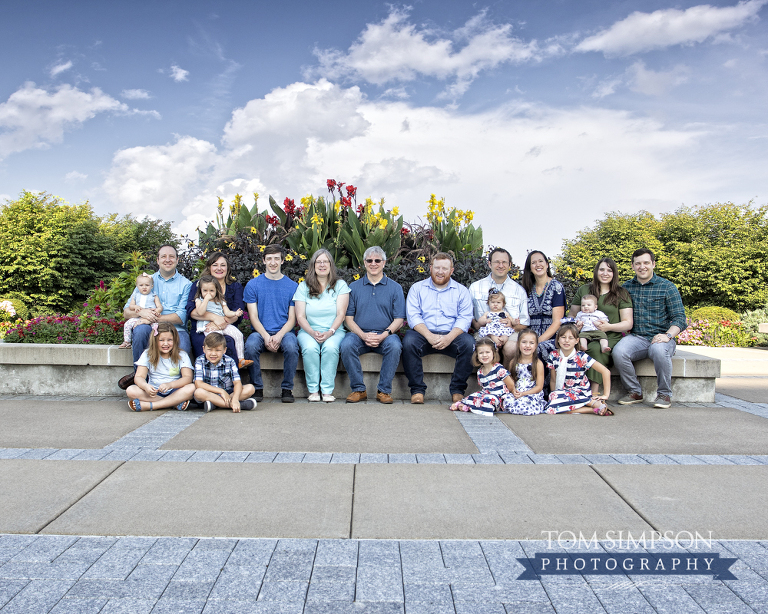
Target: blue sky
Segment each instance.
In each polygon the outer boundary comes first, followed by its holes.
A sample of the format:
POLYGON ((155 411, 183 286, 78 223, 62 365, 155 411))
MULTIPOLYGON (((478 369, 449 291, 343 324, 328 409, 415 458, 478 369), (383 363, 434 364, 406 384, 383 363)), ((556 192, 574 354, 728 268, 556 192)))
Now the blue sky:
POLYGON ((230 202, 235 193, 272 195, 279 200, 323 193, 327 177, 357 184, 360 196, 385 197, 388 207, 398 206, 408 222, 424 215, 430 192, 446 198, 448 204, 475 211, 487 243, 506 245, 519 264, 532 247, 556 256, 563 241, 611 211, 670 211, 682 206, 724 201, 768 203, 768 71, 767 0, 699 4, 695 2, 559 0, 479 3, 423 1, 409 5, 350 2, 49 2, 4 2, 0 34, 0 198, 15 198, 21 190, 46 190, 74 203, 89 200, 98 213, 119 212, 164 218, 185 234, 213 217, 218 195, 230 202))

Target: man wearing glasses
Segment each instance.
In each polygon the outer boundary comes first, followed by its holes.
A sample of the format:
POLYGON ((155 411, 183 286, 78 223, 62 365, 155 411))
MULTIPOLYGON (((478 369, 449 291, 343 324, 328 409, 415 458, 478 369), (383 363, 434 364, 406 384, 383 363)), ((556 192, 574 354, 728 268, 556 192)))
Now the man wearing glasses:
POLYGON ((502 352, 503 363, 507 365, 514 355, 517 343, 518 332, 529 326, 530 322, 527 303, 528 297, 522 286, 510 279, 508 274, 511 269, 511 257, 508 251, 497 246, 490 253, 488 257, 491 273, 486 277, 471 284, 469 289, 473 302, 473 318, 472 325, 475 330, 479 330, 482 326, 477 322, 481 316, 489 311, 488 300, 489 294, 495 291, 501 292, 505 298, 505 311, 506 317, 499 320, 500 325, 514 329, 515 333, 509 336, 504 344, 499 348, 502 352))
POLYGON ((364 254, 365 276, 350 285, 350 297, 345 319, 345 324, 349 332, 342 341, 340 348, 341 358, 349 377, 352 392, 346 399, 347 403, 356 403, 367 399, 367 394, 359 354, 374 352, 383 355, 376 398, 380 403, 392 404, 392 383, 402 349, 401 341, 397 334, 403 323, 405 315, 405 301, 402 287, 383 273, 387 255, 380 246, 374 246, 367 249, 364 254))
POLYGON ((452 375, 449 388, 453 402, 461 400, 467 387, 467 381, 473 369, 471 360, 474 349, 474 339, 467 333, 472 321, 473 309, 471 296, 467 288, 452 279, 453 267, 453 257, 447 253, 439 252, 432 259, 430 267, 430 278, 413 284, 406 299, 406 309, 408 324, 411 328, 404 336, 402 357, 404 370, 408 379, 412 404, 423 404, 427 387, 424 381, 422 357, 427 354, 440 353, 456 359, 454 371, 452 375))

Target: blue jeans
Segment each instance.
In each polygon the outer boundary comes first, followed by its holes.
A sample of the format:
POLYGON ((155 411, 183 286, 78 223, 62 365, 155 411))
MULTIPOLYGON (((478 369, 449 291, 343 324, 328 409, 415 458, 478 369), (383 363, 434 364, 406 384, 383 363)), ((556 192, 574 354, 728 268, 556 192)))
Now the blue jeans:
MULTIPOLYGON (((284 356, 284 376, 281 385, 281 389, 292 390, 294 383, 294 377, 297 369, 299 353, 299 349, 296 336, 292 331, 288 331, 281 340, 280 348, 284 356)), ((263 390, 263 385, 259 360, 260 355, 265 349, 264 339, 259 333, 255 331, 248 336, 245 345, 245 358, 253 361, 253 365, 248 366, 251 382, 257 390, 263 390)))
POLYGON ((474 338, 467 333, 461 333, 445 350, 435 350, 423 336, 414 330, 407 330, 403 342, 402 361, 412 395, 418 393, 424 394, 427 388, 423 380, 423 370, 422 357, 427 354, 438 353, 455 358, 456 362, 450 383, 450 394, 459 393, 463 395, 468 385, 467 381, 473 371, 472 358, 474 350, 474 338))
MULTIPOLYGON (((142 353, 148 348, 150 335, 152 334, 152 326, 145 324, 137 325, 133 330, 132 349, 134 363, 139 360, 142 353)), ((189 356, 194 365, 194 359, 192 356, 191 343, 189 335, 187 331, 180 331, 177 329, 179 340, 179 345, 180 349, 185 351, 189 356)))
POLYGON ((648 339, 630 334, 622 338, 613 349, 612 356, 614 364, 618 370, 623 385, 628 392, 642 394, 642 390, 632 361, 648 358, 652 359, 657 376, 658 393, 671 397, 672 358, 676 349, 676 342, 672 340, 660 343, 651 343, 648 339))
POLYGON ((382 355, 382 362, 378 386, 378 390, 390 395, 392 391, 392 383, 402 350, 402 343, 397 335, 388 335, 378 347, 367 346, 360 337, 350 332, 345 337, 340 346, 341 359, 348 374, 352 391, 357 391, 361 392, 366 390, 359 355, 372 352, 382 355))

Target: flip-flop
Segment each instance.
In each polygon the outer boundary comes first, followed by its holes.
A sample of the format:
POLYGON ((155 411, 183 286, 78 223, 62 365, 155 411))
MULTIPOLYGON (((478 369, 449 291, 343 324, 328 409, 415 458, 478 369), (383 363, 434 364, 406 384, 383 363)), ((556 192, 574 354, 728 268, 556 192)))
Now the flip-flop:
MULTIPOLYGON (((137 399, 133 399, 129 401, 129 406, 133 411, 140 412, 144 410, 141 406, 141 402, 137 399)), ((152 402, 149 402, 149 411, 153 411, 153 406, 152 402)))

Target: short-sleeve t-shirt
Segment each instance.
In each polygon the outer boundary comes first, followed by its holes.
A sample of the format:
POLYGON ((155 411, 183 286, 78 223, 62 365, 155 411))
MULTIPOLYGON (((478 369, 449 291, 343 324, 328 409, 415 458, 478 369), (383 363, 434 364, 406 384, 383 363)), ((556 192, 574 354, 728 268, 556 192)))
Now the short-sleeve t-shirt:
POLYGON ((308 287, 305 281, 301 283, 293 297, 294 301, 302 301, 306 303, 306 318, 313 330, 320 332, 325 332, 330 329, 337 315, 336 304, 339 296, 350 293, 350 288, 344 280, 338 280, 334 288, 325 290, 322 294, 317 297, 310 297, 308 287))
POLYGON ((188 368, 193 371, 193 366, 188 355, 185 351, 179 350, 179 363, 173 363, 170 358, 159 357, 157 367, 153 367, 149 361, 148 350, 145 350, 135 364, 138 366, 142 366, 148 369, 149 378, 148 382, 152 387, 157 387, 162 384, 172 382, 181 377, 181 368, 188 368))
POLYGON ((248 282, 245 289, 243 299, 246 304, 256 303, 259 320, 268 333, 274 333, 280 330, 288 321, 289 309, 294 306, 293 297, 298 287, 297 283, 285 275, 278 280, 269 279, 266 275, 262 274, 248 282))

